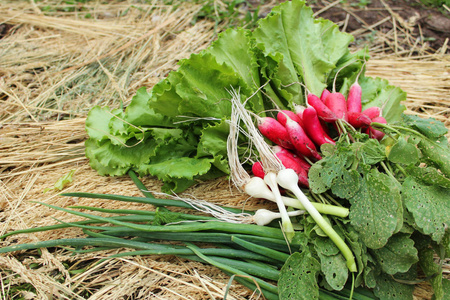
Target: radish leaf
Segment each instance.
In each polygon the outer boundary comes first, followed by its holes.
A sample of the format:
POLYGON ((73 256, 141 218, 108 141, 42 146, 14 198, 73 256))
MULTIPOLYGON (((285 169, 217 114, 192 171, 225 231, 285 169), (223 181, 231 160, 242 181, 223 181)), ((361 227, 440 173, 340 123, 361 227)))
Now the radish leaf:
POLYGON ((353 197, 349 199, 351 204, 350 212, 349 216, 352 224, 360 234, 361 238, 369 248, 376 249, 383 247, 394 232, 397 227, 399 208, 401 204, 400 193, 398 186, 390 177, 373 169, 373 170, 363 176, 360 191, 353 197))
POLYGON ((414 285, 405 284, 398 282, 393 279, 388 275, 382 273, 376 277, 377 285, 374 290, 374 294, 380 299, 387 300, 413 300, 414 285))
POLYGON ((319 295, 319 289, 316 276, 320 269, 320 263, 312 256, 310 252, 305 249, 302 253, 297 252, 293 253, 287 260, 281 270, 278 285, 279 295, 280 299, 299 299, 297 300, 306 299, 304 300, 318 299, 319 295))
POLYGON ((419 250, 420 262, 420 266, 425 275, 426 276, 433 277, 429 280, 434 292, 433 299, 447 299, 448 295, 444 290, 442 272, 442 267, 437 264, 434 260, 434 256, 435 254, 433 250, 429 248, 424 248, 419 250), (444 295, 447 294, 447 297, 444 295))
POLYGON ((450 189, 450 179, 447 178, 441 173, 436 169, 431 167, 421 167, 411 166, 407 168, 408 175, 409 174, 420 181, 424 182, 427 185, 434 185, 442 187, 448 189, 450 189))
POLYGON ((391 162, 404 164, 408 165, 415 164, 419 161, 419 151, 416 146, 408 142, 405 137, 400 137, 395 144, 391 147, 389 151, 388 158, 391 162))
POLYGON ((450 207, 447 200, 450 199, 450 189, 448 189, 433 185, 426 185, 416 180, 412 177, 407 177, 402 186, 402 190, 403 200, 407 209, 411 212, 417 225, 423 232, 423 233, 431 236, 433 240, 439 243, 445 235, 446 228, 450 225, 450 207))
POLYGON ((412 266, 414 264, 418 262, 418 254, 417 250, 414 246, 414 241, 409 238, 409 235, 405 234, 396 234, 391 237, 386 245, 380 249, 376 249, 372 251, 372 252, 378 263, 378 264, 386 274, 395 275, 393 274, 407 272, 412 266))
POLYGON ((347 269, 345 258, 340 254, 339 250, 331 240, 327 238, 319 238, 319 237, 315 239, 315 250, 316 250, 320 260, 322 273, 325 275, 326 282, 335 290, 341 290, 344 286, 348 278, 348 267, 347 269))
POLYGON ((424 138, 419 141, 417 145, 424 157, 427 162, 432 165, 437 167, 447 178, 450 178, 450 148, 448 145, 441 142, 434 142, 428 139, 424 138))
POLYGON ((435 140, 444 135, 448 132, 448 130, 443 123, 436 120, 432 118, 421 118, 417 116, 413 115, 407 115, 403 115, 403 120, 408 126, 413 128, 417 130, 429 138, 435 140))

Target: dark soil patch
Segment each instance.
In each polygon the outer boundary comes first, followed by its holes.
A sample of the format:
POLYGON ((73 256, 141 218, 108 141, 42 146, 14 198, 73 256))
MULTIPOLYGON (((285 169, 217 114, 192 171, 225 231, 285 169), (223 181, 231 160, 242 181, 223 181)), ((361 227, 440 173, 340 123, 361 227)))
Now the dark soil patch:
MULTIPOLYGON (((358 29, 371 26, 380 22, 382 23, 370 29, 372 30, 387 33, 393 29, 393 24, 392 19, 383 22, 382 21, 396 13, 406 22, 400 25, 396 19, 396 24, 398 35, 398 43, 405 43, 405 49, 409 48, 413 45, 408 45, 409 41, 402 41, 404 34, 402 30, 406 29, 421 44, 426 42, 431 49, 438 50, 450 40, 450 14, 444 10, 440 11, 438 9, 426 7, 421 4, 419 0, 370 0, 368 4, 363 6, 363 0, 349 0, 345 3, 341 3, 327 10, 320 14, 321 17, 331 20, 336 23, 343 22, 348 18, 346 28, 346 32, 352 32, 358 29), (405 29, 405 24, 409 27, 405 29)), ((326 6, 319 1, 312 8, 317 11, 326 6)))

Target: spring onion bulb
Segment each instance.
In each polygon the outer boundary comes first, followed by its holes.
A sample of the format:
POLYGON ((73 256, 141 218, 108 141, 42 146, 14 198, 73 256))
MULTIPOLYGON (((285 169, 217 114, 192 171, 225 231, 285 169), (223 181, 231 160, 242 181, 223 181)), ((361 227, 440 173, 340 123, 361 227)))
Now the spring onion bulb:
MULTIPOLYGON (((281 214, 276 212, 271 211, 266 209, 258 209, 255 213, 253 217, 253 221, 258 225, 259 225, 263 226, 268 224, 274 220, 277 219, 281 218, 281 214)), ((287 213, 290 217, 297 216, 304 214, 306 212, 303 210, 298 210, 294 211, 288 211, 287 213)))

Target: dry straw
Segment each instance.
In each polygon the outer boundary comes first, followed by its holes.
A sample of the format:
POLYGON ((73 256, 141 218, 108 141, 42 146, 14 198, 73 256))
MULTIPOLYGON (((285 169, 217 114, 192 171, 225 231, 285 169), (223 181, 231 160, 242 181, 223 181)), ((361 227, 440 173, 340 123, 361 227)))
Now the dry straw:
MULTIPOLYGON (((140 192, 128 178, 114 178, 100 177, 89 166, 84 156, 84 120, 89 109, 96 104, 118 107, 121 102, 126 105, 140 86, 152 86, 176 67, 177 61, 205 48, 227 24, 216 25, 213 21, 203 20, 192 21, 202 6, 180 1, 178 6, 160 5, 161 1, 150 1, 146 4, 132 5, 127 2, 111 1, 108 5, 100 1, 90 1, 74 12, 46 11, 39 1, 0 1, 0 23, 8 24, 9 31, 0 42, 0 235, 8 231, 57 223, 53 218, 74 221, 75 217, 34 204, 31 199, 59 206, 78 205, 92 205, 108 208, 146 209, 143 205, 118 203, 111 201, 59 197, 56 191, 42 192, 71 170, 75 170, 74 181, 66 190, 139 196, 140 192)), ((114 250, 74 255, 60 249, 51 251, 43 250, 41 256, 29 257, 0 255, 0 298, 5 298, 13 286, 28 283, 36 290, 23 295, 25 299, 84 299, 87 294, 92 299, 222 299, 229 278, 213 267, 172 257, 152 256, 114 259, 95 264, 98 260, 118 251, 114 250), (69 273, 82 268, 87 270, 81 274, 69 273)), ((369 48, 373 57, 367 64, 368 75, 384 78, 407 92, 409 98, 405 103, 409 112, 434 117, 446 123, 449 128, 450 103, 448 99, 450 63, 445 47, 434 52, 412 36, 409 23, 392 12, 390 17, 382 22, 395 22, 392 31, 384 34, 377 33, 376 42, 369 48)), ((197 197, 216 203, 239 207, 256 208, 262 204, 255 201, 246 203, 246 197, 231 188, 225 178, 193 187, 187 192, 197 197)), ((82 232, 77 228, 16 236, 5 241, 1 245, 80 236, 82 232)), ((228 299, 258 298, 238 284, 232 286, 228 299)), ((160 183, 152 178, 145 178, 144 182, 150 191, 160 191, 160 183)), ((417 299, 429 299, 427 285, 419 285, 415 294, 417 299)), ((362 28, 353 34, 363 37, 377 24, 363 24, 362 28)), ((47 5, 64 8, 70 7, 58 1, 44 1, 47 5)), ((322 12, 332 7, 334 2, 324 8, 322 12)), ((214 1, 215 5, 224 5, 219 1, 214 1)), ((345 29, 344 20, 339 24, 345 29)))

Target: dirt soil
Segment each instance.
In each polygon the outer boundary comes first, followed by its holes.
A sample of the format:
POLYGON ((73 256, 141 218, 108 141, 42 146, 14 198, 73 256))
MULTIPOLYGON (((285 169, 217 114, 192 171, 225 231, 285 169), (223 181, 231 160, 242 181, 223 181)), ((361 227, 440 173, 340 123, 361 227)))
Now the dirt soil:
MULTIPOLYGON (((404 21, 404 24, 396 24, 400 27, 402 25, 410 27, 412 35, 427 43, 432 48, 436 50, 447 44, 450 37, 450 11, 442 12, 437 9, 425 7, 417 0, 370 0, 368 6, 357 6, 364 1, 347 1, 347 4, 340 4, 330 8, 320 14, 321 17, 332 20, 337 23, 345 20, 348 14, 347 31, 350 32, 366 27, 371 27, 372 30, 386 33, 393 29, 393 23, 388 21, 388 17, 395 13, 402 19, 396 19, 401 22, 404 21), (375 26, 372 25, 382 23, 375 26)), ((398 30, 399 35, 405 34, 402 30, 398 30)), ((357 40, 355 42, 362 42, 357 40)))

